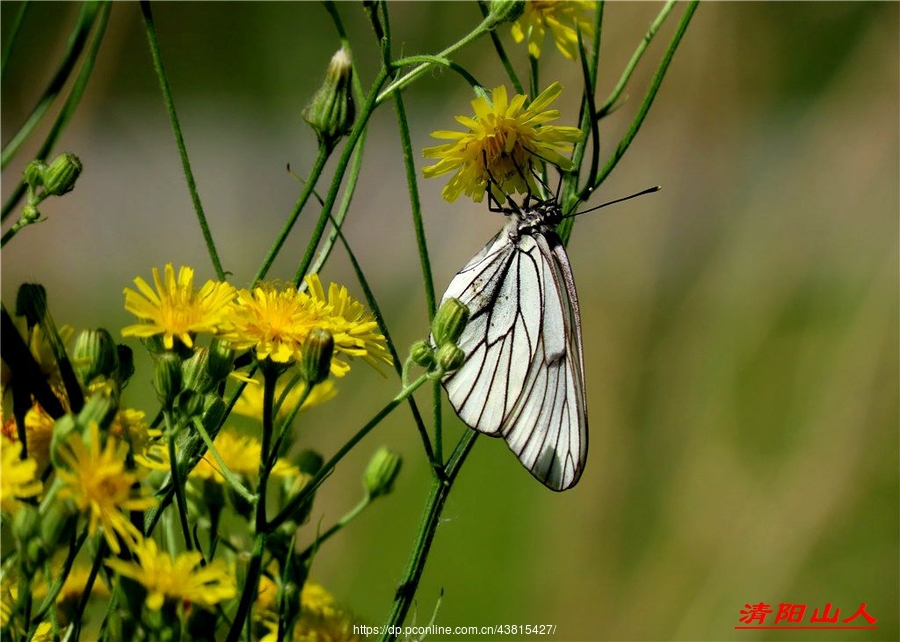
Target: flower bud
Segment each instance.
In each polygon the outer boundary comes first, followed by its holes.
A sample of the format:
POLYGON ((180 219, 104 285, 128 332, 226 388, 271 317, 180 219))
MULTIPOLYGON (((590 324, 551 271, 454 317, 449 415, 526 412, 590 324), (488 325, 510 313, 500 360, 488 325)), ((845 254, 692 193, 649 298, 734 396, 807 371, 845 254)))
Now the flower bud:
POLYGON ((392 491, 393 484, 399 473, 402 462, 400 455, 386 447, 381 447, 372 457, 365 471, 363 480, 366 491, 371 499, 388 494, 392 491))
POLYGON ((411 357, 414 363, 422 367, 430 370, 436 362, 433 347, 426 341, 422 340, 414 343, 411 348, 411 357))
POLYGON ((26 204, 23 208, 21 218, 22 224, 30 224, 39 221, 41 217, 41 214, 36 205, 30 204, 26 204))
POLYGON ((205 428, 209 431, 216 429, 221 423, 224 418, 228 408, 224 401, 217 395, 213 393, 209 393, 204 396, 203 402, 203 408, 201 420, 205 428))
POLYGON ((117 394, 113 394, 106 388, 102 388, 92 394, 86 401, 77 418, 77 422, 80 426, 85 427, 90 426, 91 423, 95 423, 105 432, 109 427, 118 411, 118 403, 117 394))
POLYGON ((448 343, 439 348, 437 354, 437 361, 439 366, 443 372, 448 373, 457 369, 461 366, 465 359, 465 353, 454 344, 448 343))
POLYGON ((352 68, 349 54, 343 47, 332 58, 327 70, 325 81, 303 112, 303 118, 315 131, 320 143, 330 151, 334 148, 340 138, 348 133, 352 128, 355 115, 355 110, 352 95, 352 68))
POLYGON ((184 361, 182 365, 183 381, 182 385, 183 389, 203 393, 211 391, 215 385, 209 370, 209 351, 205 348, 198 348, 191 357, 184 361))
POLYGON ((83 385, 87 386, 98 376, 109 378, 118 371, 118 350, 112 337, 107 330, 101 328, 82 331, 77 338, 74 346, 72 358, 73 365, 83 385))
POLYGON ((222 381, 234 370, 235 356, 235 351, 225 342, 218 340, 213 340, 209 349, 209 359, 208 368, 210 375, 215 383, 222 381))
POLYGON ((432 323, 432 332, 435 343, 439 348, 447 344, 455 344, 466 327, 470 314, 467 306, 457 299, 451 298, 442 304, 432 323))
POLYGON ((488 18, 493 20, 490 28, 494 28, 498 25, 504 22, 512 22, 518 19, 524 11, 526 3, 525 0, 492 0, 489 4, 489 13, 488 18))
POLYGON ((163 353, 156 361, 154 371, 154 386, 156 390, 158 398, 165 408, 170 408, 175 398, 181 390, 182 382, 182 373, 181 368, 182 360, 176 355, 172 353, 163 353))
POLYGON ((334 340, 332 335, 329 331, 319 328, 312 328, 305 342, 300 363, 301 374, 311 386, 320 383, 328 378, 334 349, 334 340))
POLYGON ((26 184, 32 189, 36 189, 39 187, 43 186, 44 174, 47 169, 47 165, 42 161, 38 159, 34 159, 27 164, 23 172, 23 177, 26 184))
POLYGON ((43 182, 48 195, 60 196, 70 191, 74 188, 76 181, 82 171, 82 165, 78 157, 70 153, 64 153, 54 159, 43 174, 43 182))

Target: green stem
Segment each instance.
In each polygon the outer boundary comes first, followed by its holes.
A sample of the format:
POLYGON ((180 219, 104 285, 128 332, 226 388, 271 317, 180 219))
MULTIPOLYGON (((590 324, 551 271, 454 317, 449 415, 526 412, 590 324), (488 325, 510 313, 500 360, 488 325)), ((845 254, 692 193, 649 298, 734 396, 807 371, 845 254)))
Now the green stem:
POLYGON ((168 453, 170 464, 170 471, 175 492, 177 509, 187 551, 193 551, 193 546, 187 514, 187 505, 184 486, 184 481, 179 478, 178 463, 175 447, 175 442, 176 432, 172 424, 170 411, 165 410, 165 419, 168 442, 168 453))
POLYGON ((653 38, 666 19, 669 14, 676 4, 676 0, 670 0, 664 6, 653 22, 636 49, 624 70, 616 86, 611 93, 607 100, 597 112, 597 118, 601 118, 608 114, 624 90, 642 56, 648 47, 653 38))
POLYGON ((226 642, 237 642, 250 612, 251 606, 257 593, 259 580, 262 567, 262 555, 265 549, 267 534, 263 532, 257 532, 254 541, 254 545, 247 571, 245 582, 239 605, 234 617, 226 642))
MULTIPOLYGON (((413 69, 394 81, 377 96, 376 106, 383 102, 394 92, 404 88, 429 69, 435 63, 428 61, 420 64, 413 69)), ((460 40, 437 54, 434 58, 445 58, 454 52, 474 41, 485 33, 489 32, 497 25, 494 17, 488 15, 475 29, 460 40)), ((396 62, 393 66, 398 66, 396 62)))
MULTIPOLYGON (((495 30, 490 30, 490 36, 495 50, 517 94, 525 94, 524 89, 515 71, 495 30)), ((487 18, 489 14, 489 8, 487 3, 483 0, 479 0, 478 4, 483 16, 487 18)))
POLYGON ((74 30, 69 39, 67 49, 57 70, 51 79, 41 98, 23 125, 9 141, 0 154, 0 168, 5 168, 21 146, 37 126, 65 85, 74 67, 86 44, 88 36, 95 21, 98 8, 98 2, 92 1, 83 5, 74 30))
POLYGON ((372 502, 371 496, 366 495, 359 503, 324 533, 317 536, 315 541, 305 549, 298 555, 298 560, 304 561, 310 558, 315 550, 317 550, 321 545, 362 513, 372 502))
POLYGON ((637 113, 628 130, 615 151, 597 177, 595 183, 587 186, 580 196, 582 201, 603 182, 624 155, 640 128, 656 96, 676 50, 698 5, 698 0, 692 0, 689 4, 658 67, 651 84, 637 113))
MULTIPOLYGON (((46 161, 78 107, 92 73, 97 56, 104 38, 112 6, 111 2, 103 2, 96 31, 89 50, 68 96, 53 125, 35 156, 35 159, 46 161)), ((5 203, 0 211, 0 220, 5 220, 18 204, 27 191, 27 185, 21 180, 5 203)))
POLYGON ((428 375, 423 375, 406 387, 383 408, 368 422, 343 446, 337 452, 317 473, 313 479, 294 497, 281 510, 268 524, 269 531, 274 531, 283 523, 290 518, 293 513, 308 500, 325 479, 329 476, 341 459, 363 438, 401 403, 429 379, 428 375))
POLYGON ((256 496, 245 488, 234 474, 227 466, 215 447, 213 442, 200 419, 195 417, 193 421, 193 425, 200 435, 209 452, 211 452, 219 467, 219 472, 234 491, 245 500, 251 503, 256 500, 256 496))
POLYGON ((187 185, 208 252, 219 280, 224 280, 226 275, 224 269, 221 264, 199 196, 176 111, 172 94, 163 65, 159 44, 150 6, 149 0, 141 0, 141 8, 154 66, 172 126, 182 165, 187 185))
POLYGON ((9 33, 5 35, 5 41, 0 60, 0 79, 5 75, 6 66, 9 60, 13 47, 15 44, 27 11, 31 4, 28 0, 22 2, 16 15, 13 20, 13 25, 10 29, 9 33))
POLYGON ((253 285, 264 279, 276 258, 309 198, 314 192, 315 186, 325 166, 330 154, 327 148, 323 145, 319 145, 318 154, 310 174, 305 181, 300 195, 292 211, 253 280, 253 285))
POLYGON ((312 233, 304 255, 295 274, 294 284, 299 286, 307 272, 330 217, 344 175, 355 147, 367 124, 369 117, 374 109, 377 92, 387 78, 387 71, 382 69, 374 82, 368 98, 352 130, 348 136, 346 144, 335 169, 335 177, 330 188, 318 220, 312 233))
MULTIPOLYGON (((438 479, 433 480, 429 496, 410 559, 405 572, 403 580, 397 590, 395 601, 388 619, 386 631, 394 630, 403 623, 414 598, 437 528, 444 505, 458 473, 479 434, 472 430, 466 430, 459 442, 456 449, 447 466, 447 479, 445 483, 438 479)), ((395 640, 397 636, 386 632, 381 638, 383 642, 395 640)))

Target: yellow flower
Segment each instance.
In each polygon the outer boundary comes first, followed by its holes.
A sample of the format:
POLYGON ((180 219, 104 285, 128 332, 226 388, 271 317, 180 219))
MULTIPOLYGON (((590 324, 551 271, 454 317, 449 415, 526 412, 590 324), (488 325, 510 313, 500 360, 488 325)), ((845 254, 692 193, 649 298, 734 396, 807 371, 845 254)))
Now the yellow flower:
POLYGON ((58 469, 57 473, 64 484, 59 493, 61 499, 72 498, 79 510, 89 514, 89 532, 93 535, 99 523, 103 528, 103 534, 112 551, 118 555, 121 549, 115 534, 120 535, 130 546, 139 540, 141 534, 123 511, 145 510, 155 505, 156 499, 149 497, 132 497, 132 486, 140 480, 140 473, 126 469, 123 454, 118 453, 117 440, 108 435, 105 447, 101 450, 99 430, 96 422, 91 422, 87 445, 81 434, 75 433, 69 439, 66 446, 60 449, 59 454, 70 470, 58 469))
POLYGON ((573 60, 579 55, 576 27, 580 29, 583 42, 593 36, 593 26, 590 14, 595 8, 595 2, 581 0, 531 0, 526 3, 524 12, 512 26, 511 32, 514 39, 518 44, 527 38, 529 55, 539 59, 546 32, 549 29, 557 47, 564 56, 573 60))
POLYGON ((393 363, 383 343, 385 338, 379 332, 375 320, 365 312, 364 306, 350 296, 346 288, 332 283, 326 296, 318 276, 313 274, 306 277, 309 293, 299 291, 294 287, 278 288, 273 284, 262 284, 252 291, 240 290, 231 329, 221 336, 236 349, 253 348, 258 360, 270 359, 278 363, 290 363, 300 360, 306 339, 314 328, 321 328, 332 333, 334 341, 334 353, 331 363, 331 373, 342 377, 351 367, 340 355, 362 358, 377 368, 378 362, 393 363))
POLYGON ((561 84, 553 82, 525 108, 526 96, 520 94, 508 101, 506 87, 500 86, 492 91, 492 104, 480 96, 471 102, 475 114, 474 118, 458 116, 455 120, 469 128, 470 132, 434 131, 431 136, 452 142, 424 149, 422 154, 427 158, 439 158, 439 163, 423 169, 426 178, 456 171, 442 192, 444 198, 451 203, 463 193, 480 203, 488 186, 498 202, 504 203, 508 193, 539 194, 533 174, 535 165, 543 160, 564 170, 571 169, 571 161, 559 153, 572 151, 572 144, 582 138, 579 128, 544 124, 559 117, 559 111, 546 109, 562 92, 561 84))
MULTIPOLYGON (((236 474, 251 477, 258 474, 261 457, 261 443, 251 436, 241 435, 235 430, 230 427, 221 431, 216 437, 213 443, 222 460, 229 470, 236 474)), ((190 473, 189 477, 195 479, 206 479, 215 481, 219 483, 225 483, 224 478, 219 471, 220 465, 211 452, 207 452, 199 463, 190 473)), ((300 471, 283 458, 279 458, 270 473, 277 477, 290 477, 299 475, 300 471)))
POLYGON ((340 358, 340 353, 349 357, 361 357, 378 371, 379 363, 392 364, 393 360, 384 345, 385 338, 378 330, 378 325, 374 318, 367 313, 363 305, 352 297, 346 287, 331 283, 328 290, 327 303, 324 290, 317 274, 311 274, 306 277, 312 307, 320 312, 322 322, 318 326, 332 333, 334 341, 334 356, 331 363, 331 373, 339 377, 344 376, 351 366, 340 358))
MULTIPOLYGON (((301 614, 293 633, 293 642, 356 642, 362 639, 353 631, 356 621, 351 614, 336 604, 334 597, 320 585, 307 581, 304 585, 300 595, 301 607, 301 614)), ((260 613, 260 619, 269 632, 259 642, 275 642, 277 638, 278 624, 276 615, 270 611, 260 613)), ((273 582, 269 581, 269 598, 273 598, 276 588, 273 582)), ((261 582, 260 593, 264 590, 261 582)))
POLYGON ((234 598, 237 594, 234 576, 224 561, 216 560, 199 567, 202 556, 199 551, 183 552, 173 559, 169 553, 158 550, 155 540, 145 539, 136 543, 133 550, 139 562, 128 562, 118 559, 107 560, 106 564, 121 575, 131 578, 143 585, 147 590, 146 607, 158 611, 166 601, 186 601, 209 608, 222 601, 234 598))
POLYGON ((215 333, 225 326, 231 313, 235 289, 229 283, 209 281, 197 292, 193 286, 193 269, 185 266, 181 267, 176 281, 174 266, 170 263, 165 265, 165 282, 161 279, 157 268, 152 268, 156 293, 141 276, 133 280, 139 291, 124 288, 126 309, 142 321, 122 329, 122 335, 144 338, 162 334, 165 348, 172 349, 176 337, 187 347, 193 347, 193 335, 200 332, 215 333))
MULTIPOLYGON (((253 380, 255 384, 246 386, 233 409, 234 413, 262 421, 263 413, 263 386, 259 381, 253 380)), ((327 402, 337 395, 337 389, 332 380, 326 380, 313 388, 303 405, 302 410, 327 402)), ((298 403, 305 387, 301 382, 291 388, 278 410, 276 421, 283 421, 298 403)), ((288 382, 281 378, 276 386, 275 397, 276 402, 281 398, 288 382)))
POLYGON ((22 443, 12 441, 3 436, 0 439, 0 456, 2 456, 2 468, 0 468, 0 503, 4 512, 13 512, 18 506, 18 499, 37 496, 43 491, 42 483, 36 478, 37 464, 31 457, 21 460, 22 443))

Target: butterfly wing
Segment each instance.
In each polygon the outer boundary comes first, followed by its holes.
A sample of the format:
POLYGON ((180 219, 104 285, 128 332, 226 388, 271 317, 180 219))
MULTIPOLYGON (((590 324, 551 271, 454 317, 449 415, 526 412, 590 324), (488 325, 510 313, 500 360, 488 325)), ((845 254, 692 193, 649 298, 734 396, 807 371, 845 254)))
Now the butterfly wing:
POLYGON ((503 436, 526 468, 538 479, 552 490, 564 490, 576 484, 583 470, 587 448, 587 435, 579 311, 571 269, 565 250, 555 233, 519 234, 515 240, 505 228, 455 276, 443 298, 456 297, 470 308, 470 321, 457 344, 467 356, 462 366, 442 382, 459 417, 472 428, 493 436, 503 436))

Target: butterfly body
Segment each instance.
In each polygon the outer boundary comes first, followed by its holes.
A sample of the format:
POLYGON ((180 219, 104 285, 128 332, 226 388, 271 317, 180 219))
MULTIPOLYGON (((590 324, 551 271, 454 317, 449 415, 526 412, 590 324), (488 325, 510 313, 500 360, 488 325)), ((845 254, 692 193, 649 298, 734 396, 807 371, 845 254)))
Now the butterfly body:
POLYGON ((457 344, 467 356, 460 368, 444 378, 443 384, 458 415, 469 427, 492 436, 503 437, 523 465, 548 488, 559 491, 575 486, 583 471, 587 450, 587 424, 580 316, 574 281, 566 251, 554 228, 563 217, 555 199, 535 201, 531 206, 528 198, 524 207, 503 211, 510 217, 503 229, 454 277, 442 299, 457 298, 470 309, 470 320, 457 344))

